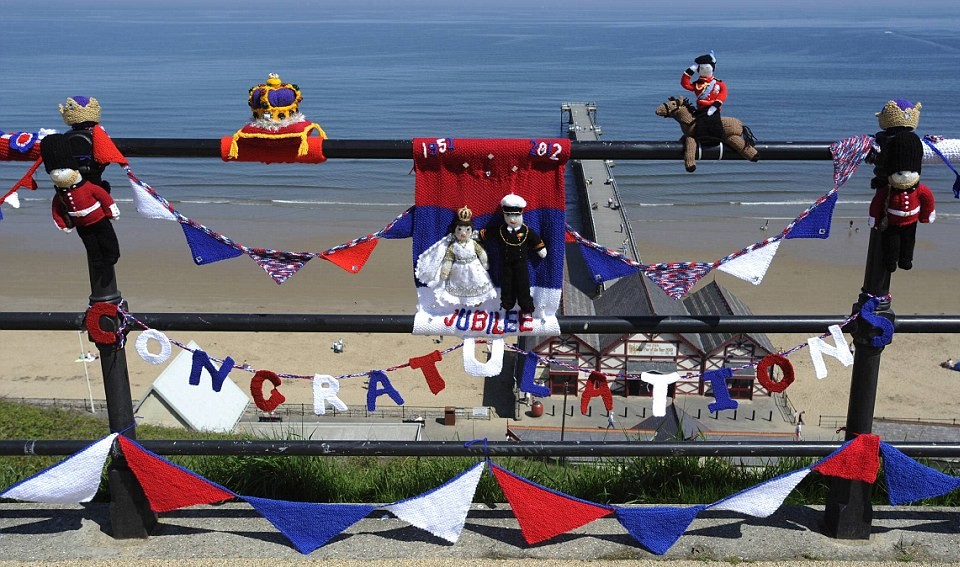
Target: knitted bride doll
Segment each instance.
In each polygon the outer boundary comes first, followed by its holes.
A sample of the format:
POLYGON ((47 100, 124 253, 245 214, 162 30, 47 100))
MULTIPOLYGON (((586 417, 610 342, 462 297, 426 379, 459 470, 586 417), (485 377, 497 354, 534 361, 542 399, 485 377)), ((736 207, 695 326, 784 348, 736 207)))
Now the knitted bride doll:
POLYGON ((465 206, 457 212, 458 218, 454 226, 453 233, 446 236, 422 253, 418 259, 415 277, 433 290, 436 302, 439 306, 476 306, 498 296, 488 273, 489 266, 486 251, 473 237, 472 211, 465 206))

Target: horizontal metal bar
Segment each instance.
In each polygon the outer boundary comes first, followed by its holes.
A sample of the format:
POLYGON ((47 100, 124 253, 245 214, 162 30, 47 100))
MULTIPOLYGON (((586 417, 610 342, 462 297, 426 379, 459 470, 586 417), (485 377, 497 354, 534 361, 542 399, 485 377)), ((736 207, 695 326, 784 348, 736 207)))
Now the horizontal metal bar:
MULTIPOLYGON (((347 332, 412 333, 414 316, 409 315, 293 314, 191 313, 133 313, 135 317, 151 328, 164 331, 307 332, 347 332)), ((558 318, 561 333, 582 333, 620 334, 632 332, 732 333, 755 332, 777 333, 825 332, 828 326, 837 324, 846 318, 841 315, 776 315, 772 316, 663 316, 607 317, 574 316, 558 318)), ((0 330, 77 330, 83 328, 83 314, 68 312, 0 312, 0 330)), ((905 315, 896 317, 895 331, 907 333, 960 333, 960 316, 940 315, 905 315)))
MULTIPOLYGON (((648 141, 600 141, 594 142, 571 142, 571 159, 669 160, 683 159, 683 145, 678 142, 648 141)), ((128 157, 221 158, 221 143, 219 139, 174 139, 116 138, 115 142, 119 150, 128 157)), ((408 139, 400 140, 334 140, 328 139, 323 141, 323 153, 329 159, 413 159, 413 141, 408 139)), ((831 160, 830 146, 832 142, 788 141, 775 141, 756 145, 760 158, 764 160, 831 160)), ((717 146, 710 148, 702 148, 702 159, 709 160, 726 159, 742 159, 736 151, 721 152, 717 146)))
MULTIPOLYGON (((491 456, 636 457, 700 456, 727 457, 739 456, 762 457, 815 457, 827 455, 840 447, 841 442, 729 442, 715 441, 693 442, 520 442, 494 441, 467 446, 461 441, 413 442, 387 441, 253 440, 137 440, 143 447, 160 455, 172 455, 303 456, 482 456, 486 454, 491 456)), ((0 455, 12 456, 33 455, 71 455, 87 447, 95 441, 71 440, 1 440, 0 455)), ((938 458, 960 457, 960 443, 898 443, 893 445, 908 456, 938 458)))

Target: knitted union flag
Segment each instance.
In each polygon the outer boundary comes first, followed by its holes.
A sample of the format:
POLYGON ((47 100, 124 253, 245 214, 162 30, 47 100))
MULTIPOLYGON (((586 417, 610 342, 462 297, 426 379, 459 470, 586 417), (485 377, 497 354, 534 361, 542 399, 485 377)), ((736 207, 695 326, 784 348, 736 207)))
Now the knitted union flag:
POLYGON ((440 241, 451 234, 460 209, 467 206, 471 211, 474 230, 489 229, 493 235, 504 224, 500 201, 512 192, 527 203, 522 212, 524 223, 540 237, 546 246, 547 255, 543 259, 535 253, 528 254, 527 264, 535 312, 531 315, 519 312, 519 306, 507 312, 500 308, 500 291, 503 260, 500 248, 491 238, 483 246, 489 260, 489 278, 497 292, 497 297, 484 299, 480 305, 441 304, 427 281, 417 279, 418 303, 414 333, 496 338, 507 334, 558 334, 556 312, 559 306, 563 275, 565 220, 564 171, 571 145, 567 139, 482 139, 418 138, 413 143, 416 178, 416 206, 413 216, 413 259, 415 274, 421 273, 432 250, 440 250, 439 259, 443 258, 440 241))

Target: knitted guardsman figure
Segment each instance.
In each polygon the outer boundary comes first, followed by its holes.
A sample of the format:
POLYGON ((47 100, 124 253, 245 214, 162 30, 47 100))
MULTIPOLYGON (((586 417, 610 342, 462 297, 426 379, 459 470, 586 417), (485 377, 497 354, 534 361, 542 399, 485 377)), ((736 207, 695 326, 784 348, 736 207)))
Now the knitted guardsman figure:
POLYGON ((889 175, 898 170, 887 163, 892 153, 883 151, 889 141, 900 135, 917 136, 913 133, 918 125, 922 106, 919 102, 914 105, 910 101, 903 99, 895 99, 887 102, 882 110, 876 114, 881 131, 877 132, 875 136, 876 143, 879 154, 868 155, 868 161, 875 163, 874 176, 871 182, 871 188, 876 189, 887 185, 889 175))
POLYGON ((55 186, 56 194, 52 201, 52 215, 55 223, 62 230, 69 233, 75 227, 87 251, 91 266, 98 268, 115 265, 120 256, 118 241, 111 222, 119 217, 119 210, 111 196, 101 187, 82 178, 78 164, 72 153, 72 148, 69 138, 64 134, 53 134, 44 138, 41 149, 44 166, 55 186))
POLYGON ((535 253, 541 258, 545 258, 547 254, 545 244, 536 232, 523 223, 522 212, 527 203, 521 196, 510 193, 499 202, 505 223, 493 229, 480 229, 478 238, 486 245, 492 243, 500 247, 501 269, 500 275, 501 297, 501 307, 505 310, 511 310, 517 303, 523 312, 532 313, 535 309, 531 294, 528 260, 531 252, 535 253))
POLYGON ((874 222, 874 230, 880 231, 883 263, 888 272, 894 272, 899 267, 905 270, 911 270, 918 222, 933 223, 936 217, 934 196, 928 187, 919 183, 924 144, 911 130, 896 135, 887 140, 881 154, 884 167, 892 169, 885 185, 877 189, 870 205, 870 214, 874 222))
POLYGON ((78 170, 85 181, 91 182, 103 188, 108 194, 111 190, 110 183, 102 179, 102 175, 108 164, 97 161, 94 156, 94 128, 100 123, 101 108, 96 98, 83 96, 67 97, 66 103, 58 105, 63 121, 72 128, 64 134, 69 142, 72 154, 78 165, 78 170))
POLYGON ((683 88, 694 93, 697 99, 696 105, 697 109, 694 114, 696 121, 696 138, 708 137, 720 140, 724 139, 723 128, 719 111, 727 96, 727 88, 723 81, 714 76, 716 58, 712 50, 707 54, 697 57, 694 64, 683 72, 680 83, 683 88), (698 77, 694 82, 692 78, 696 73, 698 77))

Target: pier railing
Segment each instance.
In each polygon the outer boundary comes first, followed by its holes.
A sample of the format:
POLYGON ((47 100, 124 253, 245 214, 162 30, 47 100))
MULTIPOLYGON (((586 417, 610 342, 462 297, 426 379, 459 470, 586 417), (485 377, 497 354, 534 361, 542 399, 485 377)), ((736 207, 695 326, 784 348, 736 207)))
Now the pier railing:
MULTIPOLYGON (((485 445, 465 446, 463 442, 241 441, 174 441, 152 440, 141 443, 150 450, 164 455, 302 455, 483 456, 694 456, 821 457, 835 450, 840 443, 806 442, 707 442, 685 443, 627 442, 523 442, 493 441, 485 445)), ((194 314, 137 314, 138 319, 156 330, 261 332, 341 332, 410 333, 414 317, 398 315, 194 314)), ((784 316, 682 317, 560 317, 560 333, 746 333, 750 332, 817 333, 837 321, 838 316, 794 315, 784 316)), ((870 345, 871 328, 853 323, 843 330, 853 334, 856 346, 849 404, 845 423, 847 440, 872 430, 880 356, 883 348, 870 345)), ((112 537, 120 538, 146 537, 156 521, 137 482, 120 454, 109 465, 112 537)), ((871 484, 834 478, 826 505, 824 529, 829 536, 846 539, 868 539, 872 527, 871 484)), ((110 429, 135 439, 129 380, 124 349, 98 343, 110 429)), ((572 160, 681 160, 683 149, 679 142, 572 142, 572 160)), ((220 140, 188 139, 120 139, 113 140, 127 157, 220 158, 220 140)), ((413 140, 324 140, 323 151, 327 159, 411 159, 413 140)), ((0 330, 82 331, 84 314, 0 312, 0 330)), ((894 316, 887 303, 876 312, 892 322, 897 333, 960 333, 960 316, 894 316)), ((830 142, 773 142, 756 145, 764 160, 831 160, 830 142)), ((0 440, 0 455, 65 455, 84 449, 91 441, 43 440, 0 440)), ((864 279, 857 306, 871 297, 888 295, 890 275, 879 266, 879 242, 872 230, 864 279)), ((896 443, 898 449, 914 457, 960 457, 960 443, 896 443)), ((111 266, 107 277, 91 268, 91 301, 122 301, 111 266)), ((705 147, 700 159, 741 159, 736 152, 705 147)), ((120 320, 103 315, 99 325, 106 331, 121 329, 120 320)))

